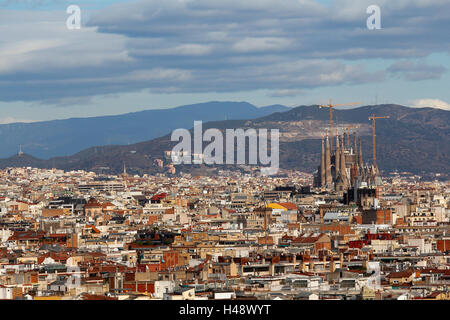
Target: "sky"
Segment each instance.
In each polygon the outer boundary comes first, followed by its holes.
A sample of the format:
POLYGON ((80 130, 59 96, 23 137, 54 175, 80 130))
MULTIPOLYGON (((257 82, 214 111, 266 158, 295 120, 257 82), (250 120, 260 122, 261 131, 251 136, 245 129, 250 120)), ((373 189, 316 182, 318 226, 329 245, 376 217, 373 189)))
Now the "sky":
POLYGON ((393 103, 415 107, 434 107, 450 110, 450 33, 450 0, 154 0, 129 1, 117 0, 0 0, 0 123, 23 122, 117 114, 149 109, 166 108, 209 101, 246 101, 258 106, 277 104, 292 106, 326 103, 331 97, 337 103, 361 102, 365 104, 393 103), (67 29, 66 22, 70 15, 65 11, 69 5, 79 5, 81 12, 81 29, 67 29), (372 4, 380 7, 381 29, 370 30, 365 23, 370 15, 366 9, 372 4))

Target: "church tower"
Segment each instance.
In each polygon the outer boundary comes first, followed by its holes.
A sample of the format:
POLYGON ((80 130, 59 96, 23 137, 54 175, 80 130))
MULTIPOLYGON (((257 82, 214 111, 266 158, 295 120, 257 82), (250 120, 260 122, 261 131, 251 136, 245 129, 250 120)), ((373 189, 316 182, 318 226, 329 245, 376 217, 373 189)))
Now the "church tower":
POLYGON ((334 165, 335 169, 334 180, 336 180, 337 179, 340 168, 340 138, 336 133, 336 146, 335 155, 334 160, 335 158, 335 163, 334 165))
POLYGON ((347 187, 347 179, 346 162, 345 155, 343 146, 341 141, 340 162, 340 174, 344 183, 344 191, 347 187))
POLYGON ((322 145, 321 156, 320 173, 320 185, 322 188, 325 184, 325 152, 324 143, 324 139, 322 136, 322 145))
POLYGON ((331 159, 330 146, 330 142, 327 134, 326 142, 325 161, 325 183, 327 186, 331 186, 332 182, 331 169, 331 159))
POLYGON ((362 142, 360 137, 359 140, 359 153, 358 160, 359 168, 362 169, 363 165, 362 147, 362 142))

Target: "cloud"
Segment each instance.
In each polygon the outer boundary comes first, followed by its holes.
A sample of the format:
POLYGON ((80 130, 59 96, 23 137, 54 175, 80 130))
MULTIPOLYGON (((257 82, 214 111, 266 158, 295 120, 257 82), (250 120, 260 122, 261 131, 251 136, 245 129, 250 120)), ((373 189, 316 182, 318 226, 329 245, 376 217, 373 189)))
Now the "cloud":
POLYGON ((32 7, 38 7, 47 5, 51 4, 60 3, 63 1, 61 0, 0 0, 0 7, 3 7, 15 5, 24 5, 32 7))
POLYGON ((79 97, 68 97, 52 99, 48 99, 39 101, 34 105, 49 105, 61 107, 66 107, 74 105, 92 105, 93 103, 93 97, 91 96, 83 96, 79 97))
POLYGON ((19 119, 12 117, 3 117, 5 118, 0 118, 0 124, 18 123, 29 123, 38 121, 40 120, 35 120, 19 119))
POLYGON ((178 45, 174 47, 162 49, 155 49, 151 50, 146 54, 153 55, 172 55, 201 56, 206 55, 210 53, 213 49, 213 47, 208 45, 196 44, 181 44, 183 45, 178 45))
POLYGON ((418 108, 424 108, 428 107, 441 109, 444 110, 450 111, 450 104, 444 101, 437 99, 417 99, 419 100, 414 100, 411 105, 411 107, 418 108))
POLYGON ((119 3, 99 10, 87 18, 82 14, 82 28, 78 30, 66 30, 66 11, 24 11, 0 10, 0 101, 38 101, 68 105, 77 97, 134 92, 144 89, 154 93, 163 92, 191 93, 228 92, 262 89, 271 90, 278 94, 294 94, 299 90, 346 84, 353 85, 383 81, 389 75, 412 81, 427 79, 439 79, 445 71, 444 67, 411 62, 437 52, 450 52, 448 39, 450 2, 439 0, 402 0, 396 1, 378 0, 382 14, 382 30, 371 31, 366 28, 367 8, 373 1, 334 0, 328 7, 315 0, 163 0, 148 0, 129 3, 119 3), (369 59, 396 59, 388 70, 373 70, 365 65, 369 59))
POLYGON ((232 46, 233 50, 237 52, 259 52, 280 51, 288 48, 291 42, 289 39, 270 37, 263 37, 257 38, 253 37, 248 37, 238 41, 232 46))
POLYGON ((105 67, 110 68, 112 64, 129 62, 133 61, 129 56, 125 45, 126 37, 119 35, 98 33, 95 27, 85 27, 80 30, 67 30, 65 23, 66 16, 65 12, 52 12, 12 11, 7 14, 0 10, 0 32, 3 36, 0 45, 0 82, 5 75, 12 75, 9 79, 14 81, 20 74, 29 75, 38 73, 41 75, 40 80, 48 79, 50 73, 55 79, 55 71, 60 76, 67 74, 81 74, 85 72, 84 68, 98 68, 105 67))
POLYGON ((272 97, 278 98, 289 97, 294 97, 296 96, 305 94, 305 90, 299 89, 285 89, 281 90, 277 90, 269 95, 272 97))
POLYGON ((388 72, 397 77, 400 77, 410 81, 415 81, 435 79, 440 79, 447 70, 447 68, 440 66, 435 66, 429 65, 424 62, 419 62, 407 61, 403 60, 393 63, 387 70, 388 72))

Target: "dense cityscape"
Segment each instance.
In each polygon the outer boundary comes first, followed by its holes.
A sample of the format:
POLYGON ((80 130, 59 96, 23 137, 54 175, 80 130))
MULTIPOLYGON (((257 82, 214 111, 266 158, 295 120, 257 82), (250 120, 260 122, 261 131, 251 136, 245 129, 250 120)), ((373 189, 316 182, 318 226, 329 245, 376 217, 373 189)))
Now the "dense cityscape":
POLYGON ((286 317, 336 317, 366 318, 371 315, 407 318, 425 305, 419 301, 436 301, 427 313, 436 314, 436 304, 446 307, 450 297, 450 0, 359 1, 333 0, 0 0, 0 300, 5 310, 23 317, 87 317, 118 318, 121 311, 126 319, 161 316, 167 319, 184 320, 244 318, 262 320, 286 317))
POLYGON ((0 171, 0 299, 51 300, 204 300, 214 299, 257 300, 436 300, 450 299, 450 262, 449 211, 450 195, 449 182, 435 181, 428 182, 413 174, 393 172, 381 177, 376 166, 363 164, 361 146, 356 136, 345 134, 336 138, 333 148, 328 136, 322 140, 322 156, 316 175, 280 169, 278 176, 262 176, 257 169, 248 173, 220 170, 217 176, 196 176, 176 171, 173 165, 167 174, 136 176, 128 175, 125 166, 122 174, 112 175, 81 171, 65 172, 57 169, 9 168, 0 171))

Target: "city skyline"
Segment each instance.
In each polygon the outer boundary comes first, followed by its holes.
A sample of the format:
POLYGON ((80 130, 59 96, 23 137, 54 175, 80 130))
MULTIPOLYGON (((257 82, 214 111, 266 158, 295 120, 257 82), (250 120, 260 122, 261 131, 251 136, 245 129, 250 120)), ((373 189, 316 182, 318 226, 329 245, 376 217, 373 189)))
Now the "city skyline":
MULTIPOLYGON (((119 317, 115 308, 141 316, 133 302, 145 301, 142 314, 160 312, 167 318, 278 318, 285 314, 302 316, 304 302, 339 300, 345 314, 355 315, 354 305, 363 307, 362 317, 371 309, 364 301, 377 300, 383 309, 392 301, 450 301, 450 40, 450 0, 0 0, 0 269, 0 301, 22 316, 53 315, 54 309, 47 307, 43 314, 31 308, 14 309, 12 300, 24 305, 29 301, 113 301, 102 310, 119 317)), ((92 314, 72 305, 65 310, 81 317, 92 314)), ((312 306, 321 318, 325 309, 335 317, 341 310, 312 306)), ((412 309, 400 307, 396 309, 403 318, 412 309)))

